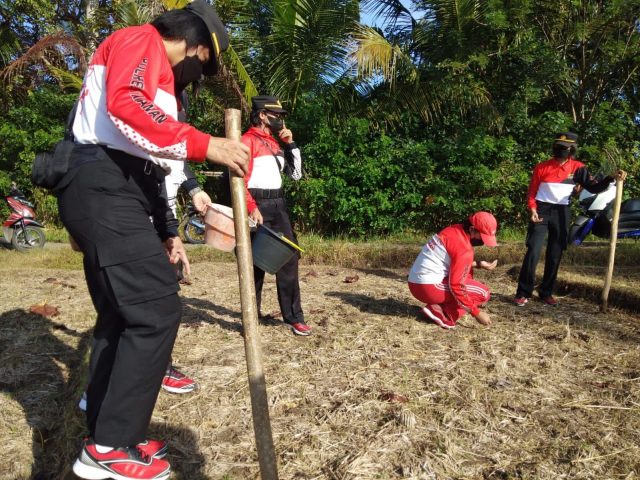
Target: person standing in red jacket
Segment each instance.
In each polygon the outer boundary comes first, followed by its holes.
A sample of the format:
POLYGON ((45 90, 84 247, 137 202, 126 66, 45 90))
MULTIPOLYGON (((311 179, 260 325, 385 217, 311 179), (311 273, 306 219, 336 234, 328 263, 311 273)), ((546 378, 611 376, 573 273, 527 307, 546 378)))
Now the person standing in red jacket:
POLYGON ((582 187, 594 194, 604 191, 615 178, 624 178, 627 174, 620 170, 614 178, 610 176, 598 181, 591 175, 585 165, 574 158, 578 145, 578 135, 571 131, 557 134, 553 144, 553 157, 539 164, 534 168, 527 196, 527 205, 531 213, 526 240, 527 249, 519 275, 517 289, 513 302, 520 307, 526 305, 534 290, 536 269, 544 242, 547 235, 544 273, 542 282, 537 288, 541 301, 547 306, 557 306, 557 301, 553 294, 559 267, 563 252, 568 247, 568 231, 570 224, 570 199, 576 186, 582 187))
MULTIPOLYGON (((473 247, 483 245, 491 247, 497 246, 496 236, 497 222, 494 216, 487 212, 476 212, 462 223, 449 226, 438 233, 425 245, 413 264, 408 278, 409 290, 415 298, 426 304, 422 309, 424 315, 442 328, 452 329, 463 315, 469 313, 482 325, 491 325, 490 316, 481 309, 490 299, 489 287, 473 279, 473 269, 476 265, 473 247)), ((490 263, 481 260, 479 267, 488 270, 493 270, 497 264, 497 260, 490 263)))
MULTIPOLYGON (((247 206, 250 217, 257 222, 285 235, 290 240, 297 241, 288 215, 282 187, 282 173, 297 181, 302 177, 301 153, 293 139, 293 133, 285 126, 284 117, 287 113, 275 96, 254 96, 252 100, 251 127, 242 135, 242 141, 250 150, 250 160, 247 173, 245 177, 247 206)), ((306 324, 301 304, 298 267, 298 256, 294 255, 276 274, 276 281, 278 300, 284 322, 290 326, 294 334, 304 336, 311 335, 312 328, 306 324)), ((260 312, 262 290, 265 272, 258 267, 254 267, 255 287, 258 311, 260 312)))
POLYGON ((93 56, 84 80, 73 125, 75 143, 68 172, 57 187, 60 218, 84 255, 84 269, 89 291, 97 313, 90 362, 91 379, 87 391, 87 421, 89 434, 73 467, 76 476, 88 479, 167 479, 170 475, 170 464, 160 458, 166 454, 166 443, 147 439, 147 430, 176 336, 182 310, 173 263, 181 260, 189 272, 188 258, 177 232, 177 222, 169 207, 163 187, 166 175, 172 167, 170 160, 209 161, 228 167, 238 175, 244 175, 248 161, 248 148, 241 143, 211 136, 177 120, 178 106, 175 93, 205 75, 215 75, 220 54, 228 47, 229 38, 214 8, 203 0, 196 0, 183 9, 166 12, 150 24, 118 30, 100 44, 93 56))

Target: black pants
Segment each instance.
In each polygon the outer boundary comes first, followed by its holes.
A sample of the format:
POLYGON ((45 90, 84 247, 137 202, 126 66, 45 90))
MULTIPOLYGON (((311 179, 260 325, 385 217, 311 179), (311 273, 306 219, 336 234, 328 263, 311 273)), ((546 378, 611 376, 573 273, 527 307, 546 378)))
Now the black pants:
MULTIPOLYGON (((298 255, 294 255, 276 274, 276 281, 278 300, 284 321, 291 324, 304 321, 304 316, 301 305, 298 266, 298 255)), ((263 224, 275 231, 282 233, 289 239, 297 243, 297 238, 293 231, 283 198, 276 198, 272 199, 256 199, 260 211, 263 217, 263 224)), ((261 296, 264 280, 265 272, 254 265, 254 275, 257 305, 258 310, 260 313, 261 301, 261 296)))
POLYGON ((538 223, 530 222, 528 229, 526 242, 527 250, 520 272, 516 297, 531 297, 534 289, 536 268, 539 261, 544 241, 547 235, 547 243, 544 273, 542 283, 538 286, 538 291, 541 297, 547 297, 552 295, 555 285, 558 271, 563 252, 568 246, 568 230, 570 218, 570 209, 568 205, 560 205, 538 202, 538 215, 542 218, 542 222, 538 223))
POLYGON ((62 183, 67 184, 58 196, 60 216, 65 226, 84 254, 84 267, 88 288, 97 313, 90 363, 91 378, 87 391, 87 420, 90 434, 98 444, 115 447, 134 445, 144 440, 176 335, 181 315, 181 307, 175 273, 168 261, 159 237, 149 218, 161 201, 159 178, 145 174, 142 168, 128 169, 133 165, 140 167, 144 160, 97 147, 92 150, 85 148, 74 152, 74 160, 93 159, 71 171, 62 183))

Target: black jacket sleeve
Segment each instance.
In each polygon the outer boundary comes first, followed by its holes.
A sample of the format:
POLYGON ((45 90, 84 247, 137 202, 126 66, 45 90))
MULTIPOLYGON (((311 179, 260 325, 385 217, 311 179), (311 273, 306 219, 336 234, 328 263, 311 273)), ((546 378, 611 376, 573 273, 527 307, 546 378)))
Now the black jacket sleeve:
POLYGON ((156 206, 153 212, 153 224, 160 238, 163 242, 169 238, 178 236, 178 229, 179 223, 168 204, 167 196, 166 183, 162 182, 162 187, 157 199, 156 206))
POLYGON ((186 180, 179 186, 188 192, 195 188, 199 188, 199 184, 193 172, 190 168, 188 162, 184 162, 184 173, 186 180))
POLYGON ((583 166, 577 169, 574 173, 574 182, 582 186, 591 193, 596 194, 600 193, 606 190, 614 179, 612 176, 605 176, 602 180, 598 181, 589 173, 587 168, 583 166))

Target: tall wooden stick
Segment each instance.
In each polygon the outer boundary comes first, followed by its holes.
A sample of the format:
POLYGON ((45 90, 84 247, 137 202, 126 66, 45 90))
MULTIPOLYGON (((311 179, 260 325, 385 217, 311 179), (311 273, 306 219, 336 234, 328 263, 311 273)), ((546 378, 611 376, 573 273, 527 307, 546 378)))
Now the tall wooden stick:
POLYGON ((612 280, 615 258, 615 253, 617 241, 618 224, 619 220, 623 189, 623 180, 616 180, 616 194, 614 206, 614 210, 611 228, 609 262, 604 282, 604 286, 601 300, 600 311, 604 313, 608 312, 608 297, 612 280))
MULTIPOLYGON (((247 219, 248 215, 245 197, 245 188, 244 179, 231 173, 230 180, 236 242, 236 253, 240 287, 242 319, 250 392, 254 430, 262 480, 278 480, 277 466, 270 422, 266 385, 263 368, 258 326, 258 317, 253 270, 253 265, 250 234, 247 219)), ((226 137, 235 140, 240 140, 241 111, 236 109, 225 109, 225 123, 226 137)))

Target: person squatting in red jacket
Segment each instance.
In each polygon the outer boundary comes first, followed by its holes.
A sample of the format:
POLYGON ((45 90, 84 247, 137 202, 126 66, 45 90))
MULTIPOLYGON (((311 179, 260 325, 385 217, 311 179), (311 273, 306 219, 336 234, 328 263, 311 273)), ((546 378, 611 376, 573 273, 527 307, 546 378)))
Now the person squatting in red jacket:
MULTIPOLYGON (((485 245, 491 247, 497 246, 496 236, 497 222, 494 216, 487 212, 476 212, 462 223, 447 227, 434 236, 424 246, 415 261, 409 274, 408 281, 410 291, 415 298, 426 304, 422 309, 424 315, 442 328, 451 329, 455 327, 457 321, 468 312, 479 322, 484 325, 491 325, 490 315, 481 309, 490 300, 490 292, 488 287, 473 278, 473 267, 477 266, 474 260, 474 246, 485 245)), ((481 261, 478 267, 492 271, 498 263, 496 259, 493 263, 481 261)))
MULTIPOLYGON (((252 99, 251 126, 242 136, 242 141, 250 150, 250 160, 247 173, 245 177, 247 206, 250 217, 257 222, 283 234, 290 240, 297 242, 287 211, 282 184, 282 172, 294 180, 299 180, 302 176, 301 153, 293 139, 293 133, 285 127, 284 117, 287 113, 275 96, 256 96, 252 99)), ((312 329, 305 321, 301 303, 298 267, 298 255, 294 255, 276 274, 276 281, 278 301, 284 322, 290 326, 295 335, 309 336, 312 329)), ((254 277, 258 312, 260 312, 262 290, 265 272, 258 267, 254 267, 254 277)))
POLYGON ((183 9, 166 12, 149 24, 118 30, 102 42, 94 54, 84 79, 73 127, 76 145, 70 158, 70 169, 57 187, 60 218, 82 252, 87 285, 97 313, 90 362, 91 377, 87 391, 87 424, 89 432, 72 470, 79 478, 147 479, 167 479, 171 473, 169 463, 161 458, 166 452, 166 443, 147 439, 147 430, 176 336, 182 310, 173 264, 181 259, 188 274, 189 266, 185 250, 178 236, 177 222, 167 202, 164 176, 172 169, 171 160, 210 161, 227 167, 242 177, 248 163, 248 148, 240 142, 213 137, 177 120, 178 104, 175 93, 205 75, 216 74, 219 54, 228 47, 229 38, 214 8, 203 0, 196 0, 183 9))
MULTIPOLYGON (((557 301, 553 294, 559 267, 563 252, 568 247, 568 232, 570 224, 570 199, 577 185, 595 194, 604 191, 615 178, 610 176, 598 181, 590 174, 586 166, 575 158, 578 136, 572 132, 558 133, 553 143, 553 157, 535 166, 528 190, 527 205, 531 213, 526 240, 527 249, 519 275, 517 290, 513 300, 516 306, 524 306, 532 296, 535 285, 535 273, 546 235, 547 238, 544 273, 542 282, 537 288, 542 303, 551 306, 557 306, 557 301)), ((620 170, 615 177, 624 179, 626 173, 620 170)))

